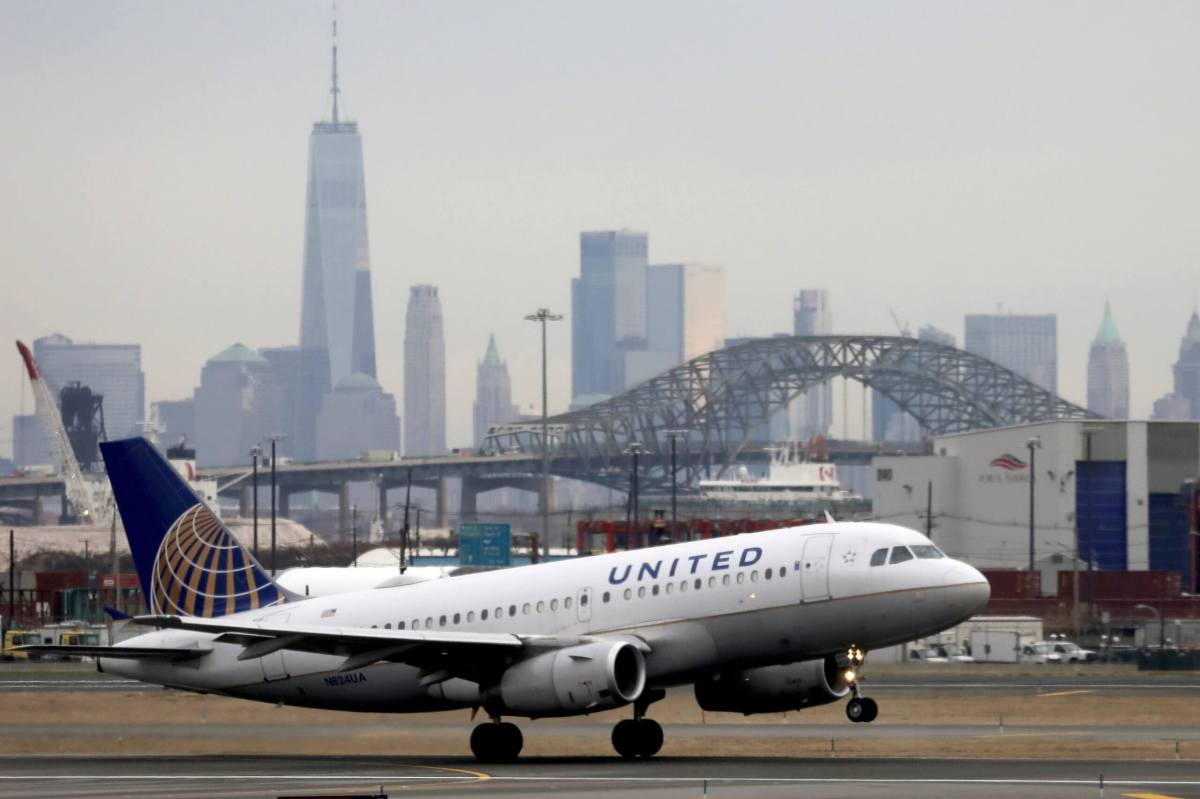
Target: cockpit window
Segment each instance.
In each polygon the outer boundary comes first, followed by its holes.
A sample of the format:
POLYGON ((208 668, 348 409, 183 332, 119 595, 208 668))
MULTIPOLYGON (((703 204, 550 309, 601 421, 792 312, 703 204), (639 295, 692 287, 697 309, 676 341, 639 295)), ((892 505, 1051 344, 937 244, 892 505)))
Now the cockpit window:
POLYGON ((891 554, 890 563, 894 564, 910 560, 914 557, 907 547, 903 546, 892 547, 891 554))
POLYGON ((924 559, 940 559, 946 556, 936 546, 930 545, 914 545, 909 548, 917 558, 924 559))
POLYGON ((872 555, 870 561, 870 566, 878 566, 883 565, 887 562, 888 548, 883 548, 875 551, 872 555))

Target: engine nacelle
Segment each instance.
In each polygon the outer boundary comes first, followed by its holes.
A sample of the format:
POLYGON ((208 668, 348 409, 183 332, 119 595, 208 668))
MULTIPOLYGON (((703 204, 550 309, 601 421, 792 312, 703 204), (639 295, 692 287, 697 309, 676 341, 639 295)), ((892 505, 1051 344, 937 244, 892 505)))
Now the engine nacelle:
POLYGON ((701 708, 708 711, 737 712, 744 714, 778 712, 827 704, 846 696, 850 690, 843 672, 832 655, 823 659, 723 673, 695 684, 695 696, 701 708))
POLYGON ((491 692, 492 698, 498 698, 505 712, 533 717, 542 716, 567 715, 616 707, 633 701, 641 695, 646 681, 645 663, 641 652, 627 641, 589 643, 548 652, 514 664, 505 671, 497 688, 491 692))

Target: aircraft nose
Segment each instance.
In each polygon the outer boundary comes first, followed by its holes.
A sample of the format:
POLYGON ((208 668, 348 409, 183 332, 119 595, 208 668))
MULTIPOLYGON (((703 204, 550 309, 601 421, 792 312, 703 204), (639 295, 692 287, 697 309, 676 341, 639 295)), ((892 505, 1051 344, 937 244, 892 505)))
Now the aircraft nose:
POLYGON ((954 561, 943 575, 943 585, 949 587, 953 604, 969 616, 977 613, 983 610, 990 598, 990 585, 984 575, 972 566, 960 561, 954 561))

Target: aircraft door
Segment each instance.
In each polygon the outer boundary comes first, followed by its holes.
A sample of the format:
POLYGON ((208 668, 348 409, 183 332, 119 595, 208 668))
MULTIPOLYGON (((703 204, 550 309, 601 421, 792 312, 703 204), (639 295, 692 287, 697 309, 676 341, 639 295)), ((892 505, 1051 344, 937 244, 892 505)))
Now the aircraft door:
POLYGON ((801 577, 802 602, 814 602, 830 599, 828 574, 830 554, 834 535, 830 534, 809 536, 805 540, 801 560, 798 565, 801 577))
MULTIPOLYGON (((263 672, 263 676, 266 681, 282 680, 289 676, 284 661, 284 649, 263 656, 260 660, 263 672)), ((269 621, 275 623, 287 623, 290 618, 290 612, 269 617, 269 621)))
POLYGON ((576 602, 577 610, 577 618, 579 622, 589 622, 591 618, 592 592, 591 588, 580 588, 577 594, 576 602))

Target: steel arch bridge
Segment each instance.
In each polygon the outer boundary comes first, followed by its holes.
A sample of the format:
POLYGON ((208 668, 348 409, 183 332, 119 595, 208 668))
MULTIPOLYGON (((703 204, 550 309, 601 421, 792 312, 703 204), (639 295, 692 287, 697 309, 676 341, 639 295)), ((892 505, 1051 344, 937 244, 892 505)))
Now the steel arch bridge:
MULTIPOLYGON (((705 354, 657 376, 625 392, 589 407, 550 417, 547 424, 553 473, 619 486, 627 480, 630 443, 639 442, 647 455, 651 483, 669 477, 670 431, 676 431, 679 480, 690 485, 706 470, 735 463, 758 430, 777 412, 802 393, 835 377, 852 378, 878 391, 916 419, 926 434, 935 435, 1053 419, 1094 418, 1089 412, 988 359, 949 346, 905 337, 871 336, 795 336, 755 340, 705 354)), ((492 426, 484 446, 487 451, 542 453, 541 422, 492 426)))

